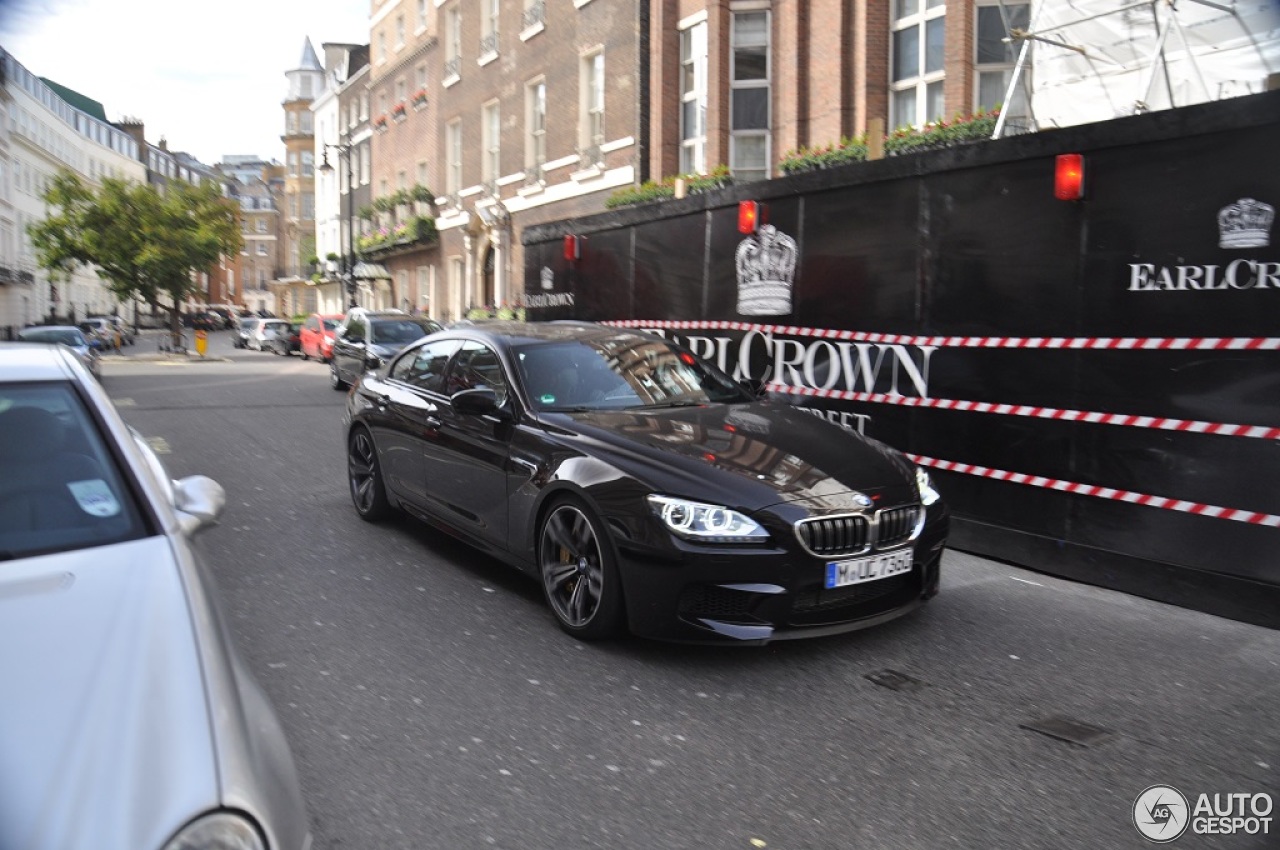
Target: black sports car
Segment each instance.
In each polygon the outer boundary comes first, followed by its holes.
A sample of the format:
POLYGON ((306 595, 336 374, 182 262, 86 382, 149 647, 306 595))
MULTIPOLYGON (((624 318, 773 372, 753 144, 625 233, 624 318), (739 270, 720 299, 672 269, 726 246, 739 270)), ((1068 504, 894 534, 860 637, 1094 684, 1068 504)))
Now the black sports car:
POLYGON ((936 594, 949 514, 926 473, 899 452, 781 402, 763 401, 698 357, 658 336, 585 323, 492 323, 437 332, 410 345, 384 367, 364 375, 349 394, 345 423, 350 491, 359 516, 374 522, 396 507, 538 577, 560 627, 581 639, 604 638, 621 632, 680 641, 753 642, 840 632, 870 626, 906 614, 936 594))

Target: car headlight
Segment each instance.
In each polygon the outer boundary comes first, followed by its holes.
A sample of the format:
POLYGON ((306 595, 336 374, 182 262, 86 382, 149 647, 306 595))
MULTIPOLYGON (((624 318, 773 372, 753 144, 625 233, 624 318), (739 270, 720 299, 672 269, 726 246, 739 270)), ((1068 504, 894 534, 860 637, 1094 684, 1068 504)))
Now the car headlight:
POLYGON ((163 850, 265 850, 265 845, 255 826, 244 816, 229 812, 215 812, 199 818, 186 826, 164 845, 163 850))
POLYGON ((916 484, 920 495, 921 503, 925 506, 929 506, 940 500, 941 496, 939 492, 934 488, 930 477, 926 471, 920 467, 916 467, 915 471, 916 479, 916 484))
POLYGON ((768 533, 758 523, 738 512, 725 507, 658 495, 649 495, 647 499, 651 507, 671 532, 682 538, 711 543, 744 543, 761 542, 768 539, 768 533))

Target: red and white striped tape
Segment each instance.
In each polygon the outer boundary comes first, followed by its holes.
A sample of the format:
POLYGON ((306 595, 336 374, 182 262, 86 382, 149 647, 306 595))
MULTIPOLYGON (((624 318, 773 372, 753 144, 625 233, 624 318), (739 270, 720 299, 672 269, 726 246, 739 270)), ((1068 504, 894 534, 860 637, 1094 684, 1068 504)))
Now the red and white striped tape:
POLYGON ((1148 416, 1094 412, 1023 405, 1003 404, 947 399, 912 397, 879 393, 816 389, 771 382, 767 387, 769 391, 795 395, 917 407, 1040 418, 1064 421, 1073 421, 1205 434, 1266 439, 1280 439, 1280 427, 1231 424, 1148 416))
POLYGON ((1280 529, 1280 516, 1269 514, 1192 502, 1153 495, 1037 476, 909 454, 910 459, 922 466, 1014 483, 1170 510, 1280 529))
POLYGON ((1280 350, 1280 338, 1254 337, 1166 338, 1012 337, 926 336, 889 334, 762 324, 734 321, 617 320, 603 323, 611 326, 681 330, 731 330, 850 341, 940 347, 1089 350, 1280 350))

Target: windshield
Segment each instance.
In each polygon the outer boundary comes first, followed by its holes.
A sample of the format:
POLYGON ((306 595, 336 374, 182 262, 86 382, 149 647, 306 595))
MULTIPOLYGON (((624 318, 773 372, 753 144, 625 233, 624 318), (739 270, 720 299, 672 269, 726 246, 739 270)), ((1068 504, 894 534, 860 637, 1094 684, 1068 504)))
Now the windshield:
POLYGON ((0 466, 5 472, 0 478, 0 560, 107 545, 147 535, 143 514, 93 419, 76 393, 65 383, 41 384, 0 384, 0 466))
POLYGON ((25 330, 20 333, 18 338, 22 341, 52 343, 58 343, 73 347, 87 347, 87 342, 78 330, 67 328, 63 329, 47 329, 25 330))
POLYGON ((339 327, 340 321, 333 319, 323 319, 323 325, 326 330, 335 330, 339 327))
POLYGON ((384 319, 372 321, 372 341, 378 343, 410 343, 436 330, 425 323, 408 318, 402 319, 384 319))
POLYGON ((664 341, 638 337, 620 337, 602 342, 556 342, 524 346, 515 350, 515 359, 528 394, 536 409, 546 411, 658 408, 715 403, 738 403, 752 400, 751 396, 728 376, 685 350, 664 341))

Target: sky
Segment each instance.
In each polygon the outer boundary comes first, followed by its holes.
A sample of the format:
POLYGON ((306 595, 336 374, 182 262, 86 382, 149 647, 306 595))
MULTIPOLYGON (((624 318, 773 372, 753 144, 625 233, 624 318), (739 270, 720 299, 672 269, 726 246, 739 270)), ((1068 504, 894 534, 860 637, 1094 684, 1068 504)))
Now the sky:
POLYGON ((368 43, 370 0, 220 0, 216 4, 151 0, 0 0, 0 45, 36 76, 47 78, 102 103, 110 121, 137 117, 144 122, 147 141, 155 144, 164 136, 171 150, 188 152, 207 165, 217 164, 225 155, 252 154, 271 161, 284 159, 282 103, 288 91, 285 73, 300 66, 307 37, 323 64, 323 42, 368 43))

